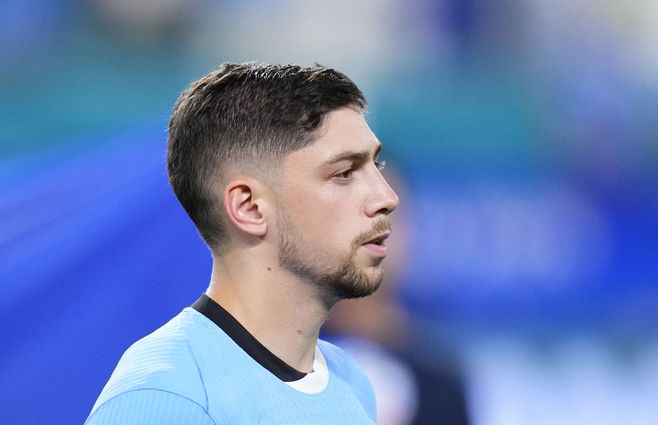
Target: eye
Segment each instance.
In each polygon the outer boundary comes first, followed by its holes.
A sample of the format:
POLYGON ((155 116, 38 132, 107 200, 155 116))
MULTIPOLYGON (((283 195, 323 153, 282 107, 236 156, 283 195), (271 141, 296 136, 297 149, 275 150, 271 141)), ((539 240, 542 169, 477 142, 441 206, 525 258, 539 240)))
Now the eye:
POLYGON ((352 169, 348 169, 338 174, 334 175, 334 179, 335 178, 339 180, 348 180, 352 177, 353 171, 352 169))
POLYGON ((374 162, 377 169, 381 171, 382 170, 384 169, 386 165, 386 161, 384 160, 375 160, 374 162))

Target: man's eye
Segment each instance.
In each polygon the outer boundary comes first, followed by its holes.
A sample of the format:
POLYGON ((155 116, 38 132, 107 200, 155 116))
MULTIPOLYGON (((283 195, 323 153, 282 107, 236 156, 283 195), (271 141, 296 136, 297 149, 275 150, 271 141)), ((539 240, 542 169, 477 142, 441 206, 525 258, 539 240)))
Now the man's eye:
POLYGON ((347 170, 335 175, 334 177, 339 179, 342 180, 346 180, 352 177, 353 170, 347 170))
POLYGON ((384 160, 375 160, 375 166, 376 166, 379 171, 380 169, 380 171, 384 169, 386 165, 386 161, 384 160))

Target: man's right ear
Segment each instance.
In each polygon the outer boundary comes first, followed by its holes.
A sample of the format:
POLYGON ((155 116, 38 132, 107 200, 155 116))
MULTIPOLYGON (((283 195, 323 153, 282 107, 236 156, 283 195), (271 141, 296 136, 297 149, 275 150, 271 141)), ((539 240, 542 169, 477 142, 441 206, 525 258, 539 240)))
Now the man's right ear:
POLYGON ((264 236, 267 230, 267 222, 263 213, 263 209, 266 203, 262 196, 262 186, 256 181, 249 179, 243 179, 230 182, 225 188, 223 198, 225 211, 232 224, 242 231, 248 234, 259 237, 264 236))

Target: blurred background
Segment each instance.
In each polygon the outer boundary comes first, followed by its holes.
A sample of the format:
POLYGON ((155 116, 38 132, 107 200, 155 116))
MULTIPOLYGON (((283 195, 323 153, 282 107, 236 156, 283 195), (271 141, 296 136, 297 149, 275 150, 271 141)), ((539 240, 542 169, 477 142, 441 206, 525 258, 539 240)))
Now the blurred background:
POLYGON ((297 0, 4 0, 0 5, 0 329, 0 408, 3 423, 82 424, 124 349, 193 302, 207 286, 212 259, 167 185, 164 161, 167 120, 174 102, 184 87, 225 60, 329 65, 349 74, 364 91, 370 103, 368 121, 383 143, 390 177, 401 198, 385 286, 374 298, 338 304, 325 333, 359 358, 376 385, 381 424, 656 424, 658 415, 658 3, 650 0, 374 0, 325 2, 297 0))

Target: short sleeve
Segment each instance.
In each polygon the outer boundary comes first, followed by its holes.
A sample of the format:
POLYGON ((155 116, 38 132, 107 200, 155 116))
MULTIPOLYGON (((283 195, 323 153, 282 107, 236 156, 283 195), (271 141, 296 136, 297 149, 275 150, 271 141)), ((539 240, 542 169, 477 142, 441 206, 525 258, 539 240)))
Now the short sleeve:
POLYGON ((178 425, 182 424, 197 425, 217 425, 202 406, 189 399, 174 393, 155 389, 142 389, 125 392, 112 398, 96 408, 90 415, 84 425, 178 425))

